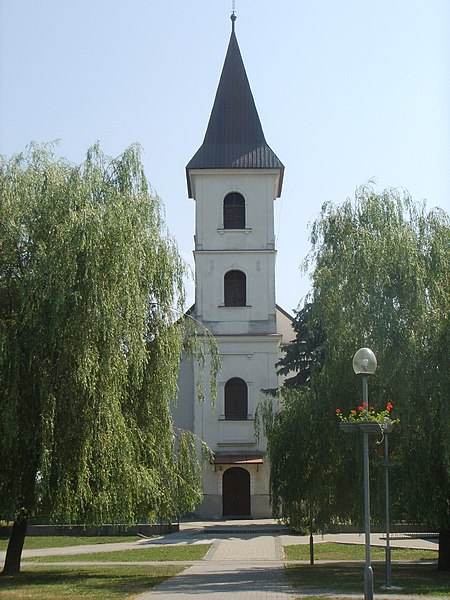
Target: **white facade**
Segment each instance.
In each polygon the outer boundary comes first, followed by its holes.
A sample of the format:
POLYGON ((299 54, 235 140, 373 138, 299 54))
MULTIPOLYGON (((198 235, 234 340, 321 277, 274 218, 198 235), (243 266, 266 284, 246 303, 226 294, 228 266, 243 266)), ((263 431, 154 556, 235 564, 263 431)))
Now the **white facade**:
POLYGON ((254 417, 258 405, 266 396, 262 390, 279 387, 275 364, 280 358, 283 346, 294 337, 290 317, 275 304, 275 271, 274 200, 280 195, 284 166, 266 144, 235 38, 233 20, 233 30, 221 80, 203 145, 188 165, 187 169, 189 194, 196 202, 195 259, 196 292, 193 314, 216 338, 222 365, 217 382, 217 398, 213 406, 208 397, 201 405, 196 398, 196 383, 202 376, 193 361, 185 361, 180 368, 178 405, 174 411, 175 426, 194 431, 215 453, 214 463, 203 462, 204 502, 195 512, 202 518, 243 517, 263 518, 271 516, 269 493, 270 466, 266 454, 266 439, 255 436, 254 417), (237 198, 239 217, 236 221, 225 219, 224 199, 237 198))
POLYGON ((273 202, 278 176, 277 172, 240 169, 191 173, 192 187, 196 204, 195 262, 196 274, 196 288, 195 315, 215 334, 276 333, 275 280, 275 249, 273 211, 273 202), (246 276, 247 284, 246 307, 225 307, 223 279, 226 272, 233 269, 241 270, 246 276), (245 200, 245 229, 225 229, 223 223, 223 201, 230 192, 239 192, 245 200))
POLYGON ((191 361, 184 363, 180 372, 180 388, 178 406, 174 414, 177 425, 194 431, 216 454, 217 464, 204 463, 203 468, 205 500, 197 511, 198 515, 205 518, 250 516, 254 518, 270 517, 269 484, 270 468, 266 454, 266 439, 256 439, 254 427, 254 415, 259 402, 266 397, 262 390, 279 386, 275 365, 280 357, 282 346, 293 338, 290 318, 275 305, 275 259, 273 211, 274 196, 277 185, 277 173, 269 171, 242 170, 237 171, 201 172, 192 174, 196 206, 195 262, 196 284, 195 318, 202 322, 216 337, 222 365, 217 382, 217 398, 213 408, 208 398, 200 405, 195 399, 195 381, 202 376, 191 361), (240 516, 239 501, 232 515, 224 515, 224 490, 223 475, 230 468, 245 469, 249 474, 250 514, 240 516), (242 379, 247 385, 247 419, 227 419, 225 407, 225 385, 232 378, 242 379), (223 229, 223 202, 227 194, 237 190, 245 198, 246 220, 242 230, 223 229), (224 276, 230 269, 242 271, 246 277, 246 306, 224 306, 224 276))

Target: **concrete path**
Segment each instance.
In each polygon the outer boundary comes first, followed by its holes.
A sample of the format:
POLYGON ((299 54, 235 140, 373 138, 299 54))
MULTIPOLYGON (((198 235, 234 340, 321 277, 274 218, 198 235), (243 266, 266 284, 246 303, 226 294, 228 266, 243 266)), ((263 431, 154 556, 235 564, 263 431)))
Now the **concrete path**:
MULTIPOLYGON (((191 528, 193 524, 185 524, 175 539, 180 543, 196 540, 213 544, 204 560, 191 565, 182 573, 168 580, 152 590, 139 596, 139 600, 180 600, 198 595, 203 600, 283 600, 303 596, 306 591, 291 589, 288 584, 284 568, 283 547, 292 544, 309 544, 309 536, 299 536, 289 535, 272 520, 256 522, 195 523, 196 530, 191 528), (220 535, 219 531, 229 531, 226 535, 220 535)), ((315 536, 315 543, 329 541, 364 544, 364 535, 356 534, 315 536)), ((391 546, 397 546, 436 549, 436 542, 432 540, 410 538, 392 541, 391 546)), ((379 534, 372 534, 371 543, 385 546, 385 541, 379 534)), ((389 595, 390 600, 402 597, 389 595)), ((382 598, 377 594, 377 600, 382 598)))
MULTIPOLYGON (((272 520, 254 521, 198 522, 185 523, 180 526, 180 532, 156 538, 144 539, 129 543, 107 544, 35 550, 24 550, 23 563, 29 556, 61 555, 61 564, 69 564, 71 554, 98 552, 163 545, 185 545, 210 543, 211 547, 203 561, 176 563, 188 566, 184 571, 150 591, 139 596, 137 600, 179 600, 199 595, 202 600, 284 600, 305 595, 306 591, 289 589, 284 569, 283 547, 292 544, 309 544, 309 536, 289 535, 286 530, 272 520)), ((403 547, 437 549, 437 540, 410 538, 391 539, 391 547, 403 547)), ((315 543, 330 541, 346 543, 364 544, 364 534, 338 534, 313 537, 315 543)), ((382 535, 372 533, 371 544, 386 546, 382 535)), ((390 600, 402 597, 389 594, 390 600)), ((382 596, 377 595, 377 600, 381 600, 382 596)), ((0 553, 1 561, 5 553, 0 553)))
MULTIPOLYGON (((284 571, 282 547, 280 533, 272 522, 258 525, 237 523, 209 525, 210 533, 207 525, 205 534, 198 534, 202 542, 213 543, 204 560, 191 566, 179 575, 170 579, 151 591, 139 596, 139 600, 178 600, 195 596, 201 596, 202 600, 223 600, 228 597, 237 600, 284 600, 292 596, 284 571), (231 532, 224 537, 220 538, 220 530, 227 530, 231 532), (261 532, 261 527, 267 528, 266 532, 261 532), (241 534, 240 529, 246 532, 241 534)), ((180 536, 190 535, 186 527, 180 536)))
POLYGON ((248 563, 221 563, 213 561, 204 561, 188 568, 183 573, 168 580, 153 590, 140 596, 138 600, 177 600, 196 596, 200 596, 204 600, 222 600, 226 598, 237 600, 283 600, 293 596, 287 583, 282 564, 270 562, 248 563))

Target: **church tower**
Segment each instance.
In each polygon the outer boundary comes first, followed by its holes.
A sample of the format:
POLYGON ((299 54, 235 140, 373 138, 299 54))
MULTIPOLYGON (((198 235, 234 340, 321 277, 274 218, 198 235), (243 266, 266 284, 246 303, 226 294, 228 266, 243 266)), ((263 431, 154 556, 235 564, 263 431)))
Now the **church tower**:
POLYGON ((275 271, 274 200, 281 195, 284 166, 267 144, 244 67, 235 32, 235 16, 233 12, 231 36, 215 99, 203 143, 186 167, 188 195, 195 200, 195 247, 194 251, 196 284, 195 303, 191 314, 215 336, 221 358, 222 367, 218 377, 217 400, 213 409, 207 401, 200 405, 195 400, 195 364, 184 363, 180 373, 180 393, 175 422, 192 430, 214 451, 214 464, 205 464, 203 469, 205 501, 198 511, 199 516, 209 518, 270 517, 269 488, 269 470, 264 439, 255 439, 254 416, 258 404, 264 397, 262 390, 278 386, 275 364, 280 356, 280 348, 292 337, 291 318, 275 304, 275 271))

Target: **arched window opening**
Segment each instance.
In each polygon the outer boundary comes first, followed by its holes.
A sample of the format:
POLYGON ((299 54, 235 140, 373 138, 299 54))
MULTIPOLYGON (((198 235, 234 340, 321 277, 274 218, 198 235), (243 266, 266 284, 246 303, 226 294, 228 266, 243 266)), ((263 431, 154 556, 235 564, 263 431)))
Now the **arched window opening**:
POLYGON ((227 195, 224 200, 223 207, 223 221, 225 229, 245 229, 245 201, 243 196, 238 193, 234 192, 227 195))
POLYGON ((225 385, 225 419, 230 420, 246 420, 248 416, 248 390, 246 382, 239 378, 231 378, 225 385))
POLYGON ((224 302, 225 306, 246 306, 246 275, 241 271, 233 270, 226 273, 224 279, 224 302))

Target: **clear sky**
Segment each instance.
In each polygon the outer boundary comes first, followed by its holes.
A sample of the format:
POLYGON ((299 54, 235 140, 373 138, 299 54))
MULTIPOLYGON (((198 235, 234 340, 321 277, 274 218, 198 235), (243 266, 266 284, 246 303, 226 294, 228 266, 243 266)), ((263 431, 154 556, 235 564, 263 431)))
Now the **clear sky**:
MULTIPOLYGON (((416 200, 426 200, 428 208, 439 206, 450 212, 450 0, 236 0, 236 33, 266 139, 286 167, 282 198, 275 202, 277 246, 277 303, 290 312, 311 288, 308 277, 302 276, 298 268, 309 249, 308 226, 317 216, 324 201, 341 202, 354 195, 355 188, 373 178, 379 191, 386 187, 406 188, 416 200)), ((194 224, 194 201, 187 198, 185 166, 203 140, 229 40, 232 0, 198 0, 194 2, 167 0, 0 0, 0 153, 9 156, 24 149, 31 140, 42 142, 61 139, 57 152, 74 162, 82 162, 87 148, 99 140, 105 153, 115 156, 136 140, 143 146, 147 178, 164 202, 168 227, 177 240, 181 254, 192 263, 194 224)))

